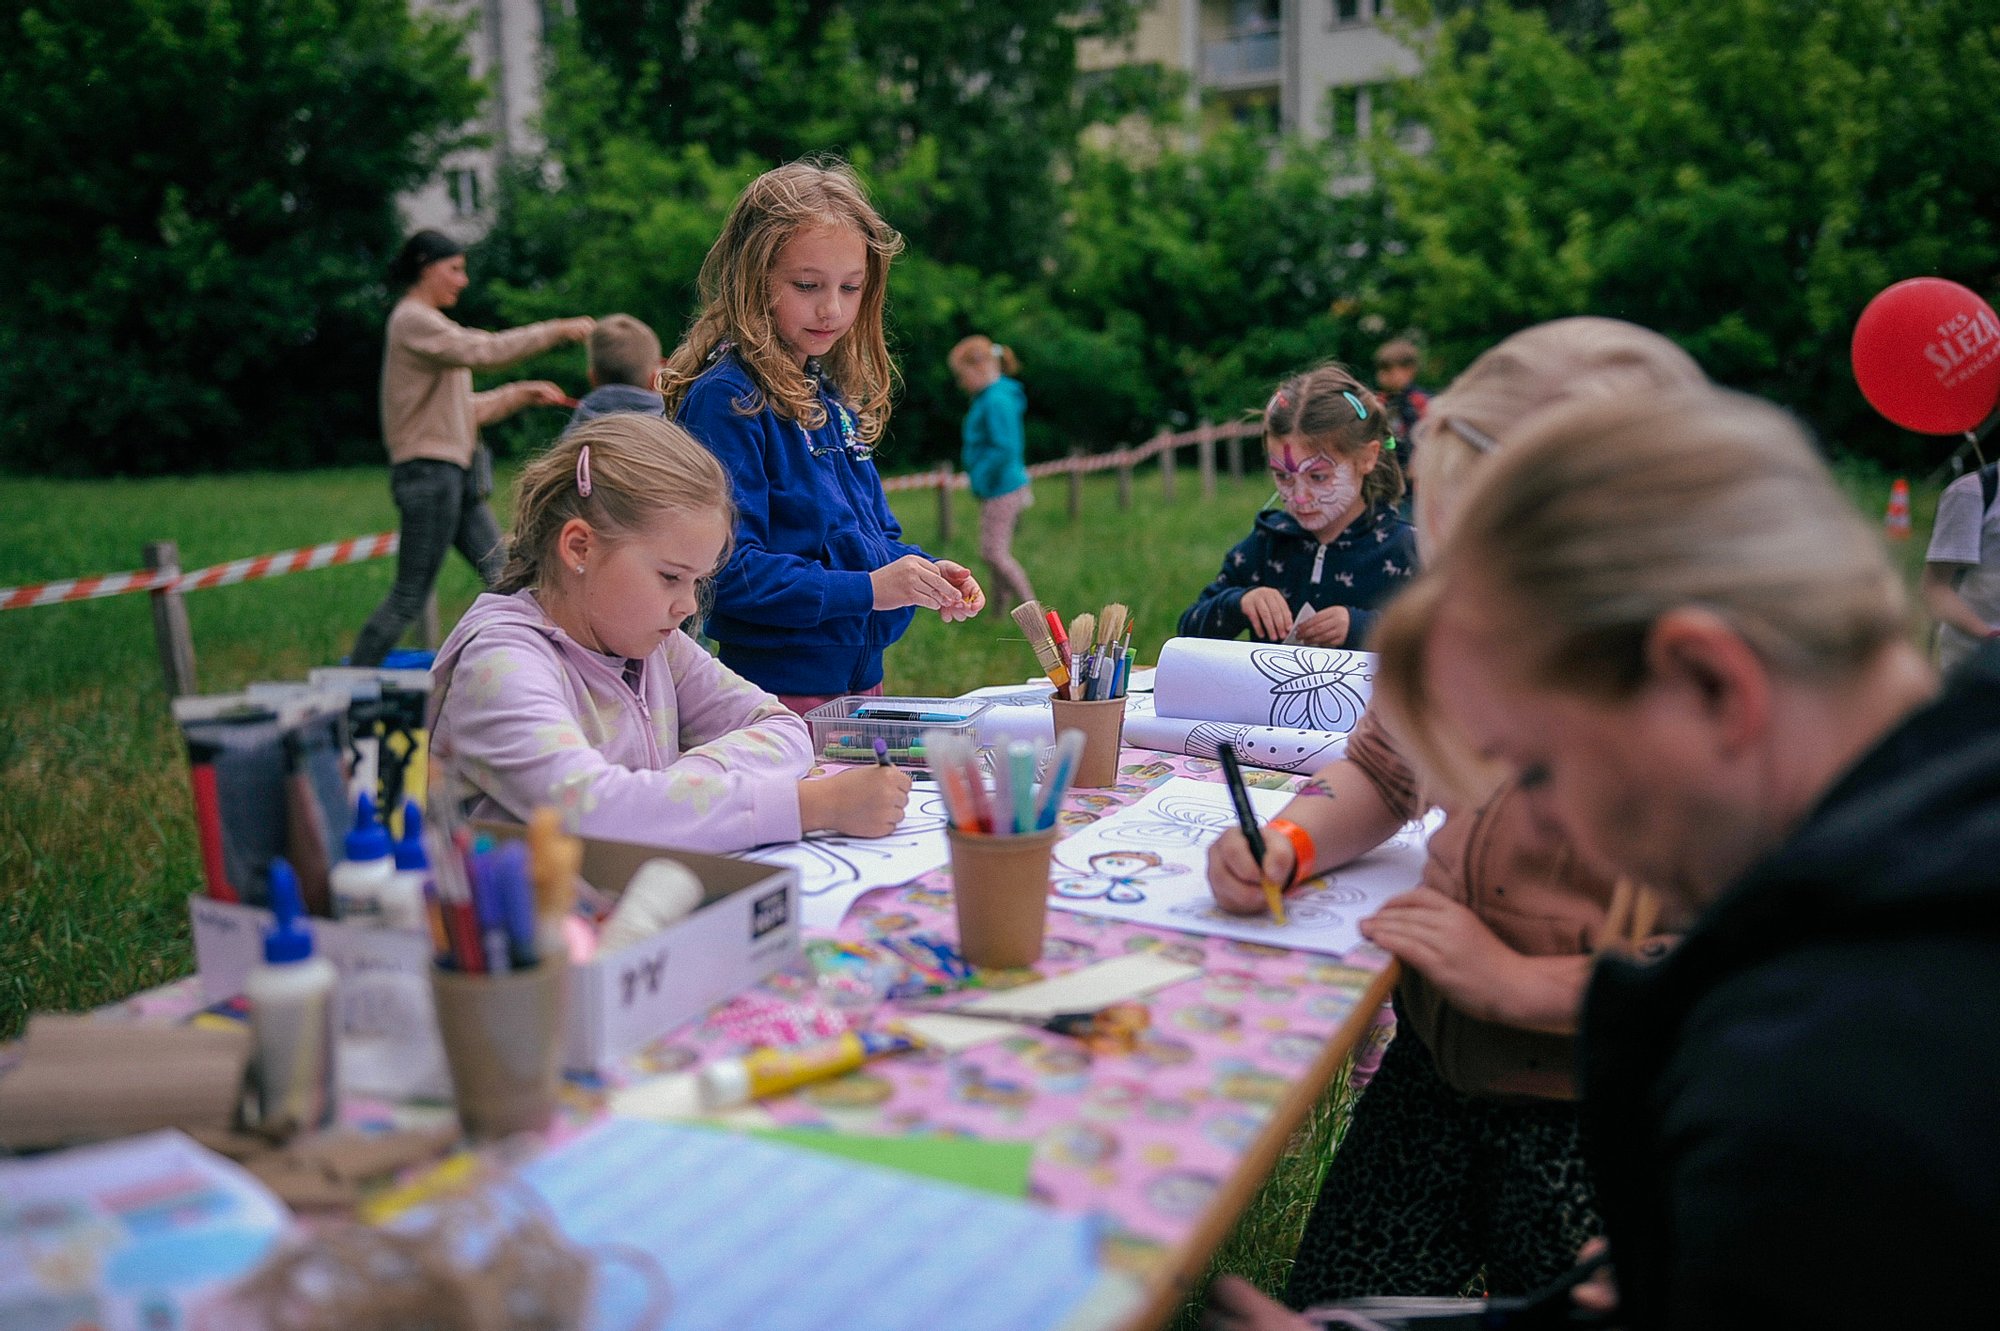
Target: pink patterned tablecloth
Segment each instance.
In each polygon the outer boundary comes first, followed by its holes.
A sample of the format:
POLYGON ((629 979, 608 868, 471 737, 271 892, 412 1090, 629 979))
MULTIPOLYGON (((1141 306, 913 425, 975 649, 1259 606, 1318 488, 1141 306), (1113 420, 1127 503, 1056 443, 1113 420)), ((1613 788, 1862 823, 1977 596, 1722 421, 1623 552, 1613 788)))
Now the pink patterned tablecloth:
MULTIPOLYGON (((1108 1222, 1107 1258, 1143 1274, 1187 1241, 1285 1097, 1314 1067, 1387 961, 1372 947, 1338 958, 1139 926, 1051 909, 1041 976, 1050 976, 1126 952, 1151 951, 1203 967, 1204 975, 1151 995, 1152 1024, 1133 1055, 1089 1055, 1076 1041, 1033 1031, 954 1055, 905 1054, 765 1104, 780 1123, 866 1134, 945 1133, 1035 1142, 1030 1188, 1037 1197, 1063 1210, 1099 1212, 1108 1222)), ((948 866, 902 887, 873 891, 851 908, 836 936, 858 940, 891 933, 955 934, 948 866)), ((1219 764, 1208 759, 1127 749, 1115 789, 1073 792, 1060 819, 1066 827, 1085 826, 1175 775, 1220 781, 1219 764)), ((697 1026, 668 1037, 634 1059, 634 1071, 677 1069, 734 1050, 717 1031, 697 1026)), ((1253 773, 1252 783, 1294 789, 1301 778, 1253 773)))
MULTIPOLYGON (((1330 1056, 1329 1046, 1388 963, 1386 956, 1367 946, 1342 959, 1150 928, 1051 909, 1042 977, 1114 956, 1147 950, 1201 966, 1204 974, 1147 998, 1153 1020, 1134 1054, 1090 1055, 1074 1040, 1022 1028, 1018 1035, 953 1055, 918 1052, 878 1061, 855 1073, 764 1104, 779 1123, 867 1134, 947 1133, 1035 1143, 1030 1190, 1060 1210, 1098 1213, 1106 1223, 1106 1261, 1151 1280, 1205 1259, 1206 1252, 1186 1249, 1214 1207, 1240 1206, 1259 1179, 1241 1179, 1278 1109, 1330 1056)), ((948 867, 903 886, 872 891, 852 908, 836 934, 847 940, 918 931, 956 938, 948 867)), ((1219 764, 1208 759, 1127 749, 1116 788, 1071 793, 1060 821, 1067 827, 1085 826, 1175 775, 1219 781, 1219 764)), ((609 1080, 623 1084, 741 1050, 719 1029, 705 1024, 670 1034, 632 1057, 609 1080)), ((138 996, 123 1007, 136 1016, 184 1015, 198 1001, 191 979, 138 996)), ((566 1090, 571 1127, 602 1111, 604 1086, 572 1085, 566 1090)), ((387 1105, 349 1104, 346 1117, 364 1122, 387 1115, 387 1105)), ((1290 789, 1301 779, 1262 772, 1251 783, 1290 789)))

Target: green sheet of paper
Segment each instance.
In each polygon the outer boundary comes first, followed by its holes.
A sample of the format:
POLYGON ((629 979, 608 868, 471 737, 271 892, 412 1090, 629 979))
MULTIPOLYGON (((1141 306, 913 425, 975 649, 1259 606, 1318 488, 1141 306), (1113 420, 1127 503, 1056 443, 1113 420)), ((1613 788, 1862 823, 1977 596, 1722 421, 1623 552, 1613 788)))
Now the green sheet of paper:
POLYGON ((1012 1198, 1026 1197, 1033 1142, 999 1142, 945 1135, 862 1136, 807 1129, 751 1129, 745 1135, 855 1161, 890 1168, 1012 1198))

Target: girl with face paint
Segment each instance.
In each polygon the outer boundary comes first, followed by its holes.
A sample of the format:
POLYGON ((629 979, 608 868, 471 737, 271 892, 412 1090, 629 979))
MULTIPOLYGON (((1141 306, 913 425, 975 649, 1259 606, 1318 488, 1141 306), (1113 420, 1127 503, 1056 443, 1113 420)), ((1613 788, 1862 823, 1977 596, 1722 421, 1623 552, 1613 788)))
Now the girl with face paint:
POLYGON ((1277 503, 1258 514, 1251 535, 1228 552, 1219 575, 1179 620, 1181 635, 1233 639, 1248 633, 1253 640, 1364 650, 1379 605, 1416 571, 1414 530, 1395 511, 1405 487, 1388 418, 1378 399, 1343 366, 1328 364, 1287 379, 1274 392, 1264 411, 1266 458, 1277 493, 1277 503))

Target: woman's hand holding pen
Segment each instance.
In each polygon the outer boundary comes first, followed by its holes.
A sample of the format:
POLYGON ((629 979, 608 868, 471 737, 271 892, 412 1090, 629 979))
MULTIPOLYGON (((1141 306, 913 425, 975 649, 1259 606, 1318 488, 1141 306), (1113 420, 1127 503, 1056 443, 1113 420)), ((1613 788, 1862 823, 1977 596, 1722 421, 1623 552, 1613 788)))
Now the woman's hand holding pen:
POLYGON ((941 570, 943 566, 917 554, 908 554, 869 574, 874 590, 873 608, 879 612, 914 606, 936 609, 958 605, 964 600, 961 591, 941 570))
POLYGON ((956 589, 960 597, 960 602, 940 607, 940 613, 945 622, 960 622, 973 618, 985 608, 986 600, 983 591, 971 571, 953 561, 938 560, 934 566, 956 589))
POLYGON ((911 777, 898 767, 884 765, 869 765, 799 782, 799 794, 802 831, 832 830, 851 836, 874 838, 891 834, 903 820, 911 787, 911 777))
POLYGON ((1279 836, 1268 837, 1261 871, 1242 830, 1230 829, 1210 846, 1208 857, 1209 884, 1214 898, 1223 909, 1233 914, 1252 915, 1268 912, 1269 904, 1262 885, 1267 881, 1283 885, 1294 881, 1297 866, 1294 848, 1288 838, 1279 836))
POLYGON ((1255 587, 1247 590, 1241 599, 1240 606, 1250 623, 1254 635, 1263 641, 1280 642, 1290 634, 1294 621, 1293 613, 1283 594, 1271 587, 1255 587))

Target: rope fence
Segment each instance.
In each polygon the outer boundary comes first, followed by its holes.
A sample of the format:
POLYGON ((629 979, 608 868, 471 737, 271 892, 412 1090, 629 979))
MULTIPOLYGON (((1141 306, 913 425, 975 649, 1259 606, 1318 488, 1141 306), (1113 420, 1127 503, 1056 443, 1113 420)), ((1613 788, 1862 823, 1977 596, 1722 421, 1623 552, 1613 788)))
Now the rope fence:
MULTIPOLYGON (((353 537, 292 550, 244 558, 189 571, 181 570, 175 541, 150 542, 144 548, 144 569, 0 588, 0 612, 144 592, 151 597, 161 663, 170 691, 176 696, 196 692, 193 648, 182 597, 185 593, 387 557, 399 550, 399 533, 389 532, 353 537)), ((1216 444, 1226 445, 1228 470, 1233 477, 1242 475, 1242 440, 1262 436, 1260 422, 1242 422, 1219 426, 1204 422, 1196 430, 1160 434, 1142 444, 1101 453, 1074 452, 1068 457, 1028 466, 1030 479, 1069 476, 1069 516, 1081 517, 1083 476, 1116 469, 1119 474, 1119 506, 1131 507, 1134 469, 1144 462, 1159 458, 1163 499, 1174 499, 1177 451, 1193 445, 1205 499, 1216 494, 1216 444)), ((883 489, 890 493, 934 490, 938 495, 940 541, 953 538, 953 491, 969 488, 969 477, 948 464, 931 470, 883 478, 883 489)), ((426 639, 435 647, 437 641, 435 596, 424 613, 426 639)))

